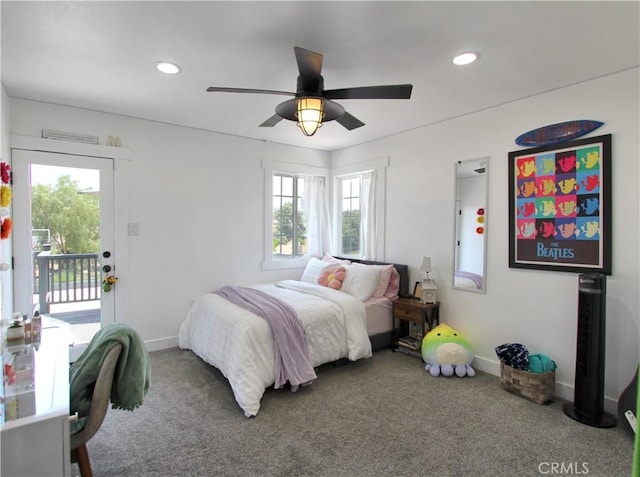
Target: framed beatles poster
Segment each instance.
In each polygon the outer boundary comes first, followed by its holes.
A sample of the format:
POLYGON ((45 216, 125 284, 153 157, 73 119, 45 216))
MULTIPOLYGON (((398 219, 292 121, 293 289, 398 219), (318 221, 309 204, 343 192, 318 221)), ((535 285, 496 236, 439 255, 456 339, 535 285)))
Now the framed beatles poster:
POLYGON ((585 273, 592 272, 611 274, 611 134, 511 152, 509 158, 509 266, 513 268, 524 268, 585 273))

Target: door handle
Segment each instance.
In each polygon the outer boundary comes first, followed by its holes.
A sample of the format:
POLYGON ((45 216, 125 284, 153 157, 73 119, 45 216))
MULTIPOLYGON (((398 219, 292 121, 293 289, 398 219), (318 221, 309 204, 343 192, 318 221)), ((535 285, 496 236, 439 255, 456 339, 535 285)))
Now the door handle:
POLYGON ((111 271, 112 269, 113 268, 109 265, 104 265, 102 268, 103 272, 107 273, 111 271))

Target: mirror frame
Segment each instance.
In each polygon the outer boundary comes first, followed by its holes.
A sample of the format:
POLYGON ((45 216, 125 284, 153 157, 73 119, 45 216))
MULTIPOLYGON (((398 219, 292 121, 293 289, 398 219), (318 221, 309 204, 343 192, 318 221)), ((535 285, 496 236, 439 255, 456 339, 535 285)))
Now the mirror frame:
POLYGON ((454 165, 454 229, 452 279, 452 289, 484 294, 487 288, 487 249, 488 197, 489 189, 488 176, 489 156, 479 158, 457 161, 454 165), (476 193, 476 202, 470 207, 476 209, 476 213, 465 221, 468 227, 483 227, 482 238, 482 243, 476 247, 475 251, 482 250, 482 258, 480 262, 481 273, 476 273, 480 270, 464 270, 466 276, 457 277, 458 267, 460 256, 460 238, 462 233, 461 222, 463 215, 460 205, 460 195, 462 188, 461 179, 473 179, 473 173, 479 174, 477 178, 484 177, 483 189, 476 193), (476 288, 479 278, 481 278, 482 286, 476 288), (483 223, 478 222, 478 217, 483 217, 483 223), (484 209, 482 214, 478 214, 479 209, 484 209), (477 172, 483 168, 485 172, 477 172), (466 286, 462 285, 463 280, 466 286))

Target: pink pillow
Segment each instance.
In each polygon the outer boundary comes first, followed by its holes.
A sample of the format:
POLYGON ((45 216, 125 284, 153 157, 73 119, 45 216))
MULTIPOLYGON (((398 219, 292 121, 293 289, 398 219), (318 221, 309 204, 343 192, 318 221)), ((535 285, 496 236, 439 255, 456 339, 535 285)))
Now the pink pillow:
POLYGON ((386 292, 394 269, 393 265, 386 265, 384 266, 380 266, 381 271, 379 277, 377 287, 371 297, 380 298, 384 296, 386 292))
POLYGON ((400 277, 398 271, 392 266, 392 271, 387 290, 384 294, 385 297, 391 299, 398 296, 399 291, 399 287, 400 277))
POLYGON ((341 288, 343 280, 345 279, 346 273, 345 267, 329 267, 323 270, 320 275, 318 279, 318 283, 319 285, 331 288, 337 290, 341 288))

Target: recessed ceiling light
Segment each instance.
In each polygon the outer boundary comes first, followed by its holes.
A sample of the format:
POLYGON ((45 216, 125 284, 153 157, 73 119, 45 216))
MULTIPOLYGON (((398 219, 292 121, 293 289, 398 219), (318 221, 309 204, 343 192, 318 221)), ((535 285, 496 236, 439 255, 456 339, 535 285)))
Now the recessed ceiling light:
POLYGON ((477 60, 480 56, 480 54, 476 52, 465 52, 458 55, 453 58, 453 63, 459 66, 466 65, 472 63, 477 60))
POLYGON ((178 65, 173 63, 167 62, 157 62, 153 64, 157 70, 163 73, 168 74, 177 74, 181 72, 182 68, 178 65))

